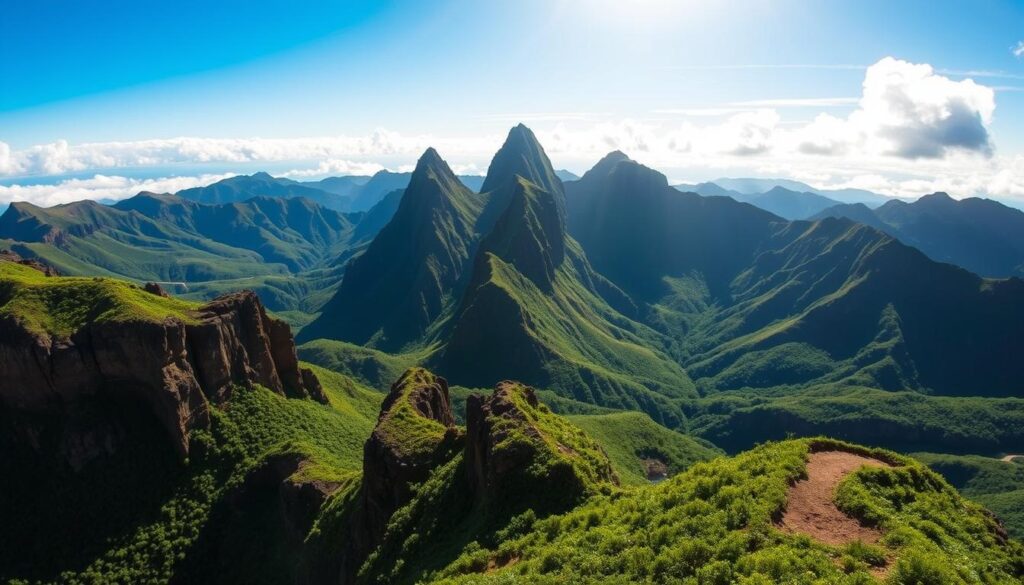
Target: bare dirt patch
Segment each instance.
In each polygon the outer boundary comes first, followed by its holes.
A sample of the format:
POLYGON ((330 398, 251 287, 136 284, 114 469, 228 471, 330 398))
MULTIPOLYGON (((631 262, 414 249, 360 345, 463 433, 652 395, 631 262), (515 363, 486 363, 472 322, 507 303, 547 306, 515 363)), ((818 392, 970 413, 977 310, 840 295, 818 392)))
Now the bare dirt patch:
POLYGON ((788 491, 786 508, 779 524, 782 529, 788 532, 805 534, 821 542, 835 546, 842 546, 857 540, 867 543, 876 543, 883 534, 876 528, 862 525, 858 520, 847 515, 838 509, 833 501, 837 485, 845 477, 863 466, 884 467, 890 464, 879 460, 841 451, 822 451, 810 454, 806 467, 807 478, 796 483, 788 491))

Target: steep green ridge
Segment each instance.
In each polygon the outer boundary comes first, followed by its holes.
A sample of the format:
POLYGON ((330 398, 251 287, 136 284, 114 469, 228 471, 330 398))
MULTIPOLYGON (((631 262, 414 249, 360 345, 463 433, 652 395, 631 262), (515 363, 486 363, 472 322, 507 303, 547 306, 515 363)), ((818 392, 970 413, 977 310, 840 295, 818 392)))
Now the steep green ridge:
POLYGON ((564 196, 560 185, 542 148, 529 130, 521 126, 514 128, 491 164, 485 188, 491 187, 489 205, 504 202, 504 208, 479 246, 469 283, 451 322, 451 334, 438 360, 438 369, 455 383, 472 387, 484 386, 504 378, 515 378, 542 388, 549 388, 577 400, 610 407, 641 409, 668 426, 679 426, 684 416, 666 397, 693 397, 693 386, 685 373, 661 349, 669 340, 612 309, 612 302, 628 311, 631 304, 624 294, 592 270, 580 247, 565 233, 564 196))
POLYGON ((490 397, 478 397, 467 406, 466 450, 435 469, 408 504, 396 510, 389 522, 383 541, 364 563, 358 575, 357 583, 415 583, 453 560, 464 550, 478 548, 480 542, 497 542, 503 540, 526 520, 566 510, 592 495, 610 493, 616 481, 609 461, 600 446, 583 431, 538 402, 532 390, 518 383, 502 382, 490 397))
POLYGON ((301 340, 323 337, 339 339, 394 352, 422 340, 427 330, 443 312, 457 290, 476 240, 474 225, 482 209, 482 200, 460 183, 448 166, 433 149, 429 149, 420 159, 395 214, 362 255, 350 262, 338 292, 323 308, 321 316, 302 331, 301 340))
POLYGON ((609 414, 568 416, 568 420, 582 429, 603 447, 622 485, 642 485, 676 475, 697 462, 711 459, 723 453, 710 443, 668 429, 656 423, 647 415, 637 412, 617 412, 609 414))
POLYGON ((896 200, 888 202, 874 210, 868 209, 861 205, 839 205, 821 211, 815 218, 834 217, 845 217, 877 228, 920 250, 936 261, 952 263, 984 276, 995 277, 1024 276, 1024 212, 987 199, 975 198, 956 200, 942 192, 925 196, 912 203, 896 200))
POLYGON ((569 513, 531 522, 493 547, 471 548, 444 570, 435 582, 452 583, 568 582, 733 583, 827 582, 832 583, 872 583, 872 565, 885 565, 890 583, 1014 583, 1024 572, 1024 549, 1019 543, 1003 540, 993 519, 983 509, 961 498, 951 486, 919 463, 889 452, 874 451, 825 439, 770 443, 742 455, 697 464, 673 479, 619 496, 597 497, 569 513), (806 458, 810 450, 842 450, 893 462, 893 468, 867 468, 853 473, 841 482, 836 497, 839 508, 880 528, 884 535, 879 546, 857 544, 837 548, 776 529, 773 520, 786 503, 787 487, 804 473, 806 458))
POLYGON ((1024 463, 971 455, 964 456, 930 453, 916 453, 912 455, 940 474, 952 485, 968 497, 994 512, 1005 525, 1010 535, 1019 540, 1024 539, 1024 463))

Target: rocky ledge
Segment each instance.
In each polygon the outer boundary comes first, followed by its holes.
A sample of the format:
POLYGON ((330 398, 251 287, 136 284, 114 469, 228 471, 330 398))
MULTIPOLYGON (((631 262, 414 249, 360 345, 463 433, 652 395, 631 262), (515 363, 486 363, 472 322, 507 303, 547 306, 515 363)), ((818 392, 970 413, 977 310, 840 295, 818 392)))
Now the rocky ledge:
POLYGON ((8 426, 17 444, 40 453, 53 453, 76 469, 103 453, 113 453, 127 437, 123 417, 149 412, 182 460, 189 454, 189 432, 210 426, 209 403, 227 400, 233 387, 261 385, 284 396, 327 401, 313 372, 299 367, 292 335, 286 323, 269 317, 255 293, 246 291, 223 296, 199 308, 190 318, 167 317, 161 321, 135 320, 88 322, 66 337, 40 333, 10 314, 0 316, 0 425, 8 426))

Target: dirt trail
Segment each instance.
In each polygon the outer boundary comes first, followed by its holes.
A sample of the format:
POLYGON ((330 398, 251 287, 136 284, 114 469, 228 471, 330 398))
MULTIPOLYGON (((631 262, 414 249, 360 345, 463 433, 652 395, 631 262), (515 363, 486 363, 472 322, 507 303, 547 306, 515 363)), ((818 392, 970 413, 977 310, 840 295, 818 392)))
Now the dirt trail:
POLYGON ((839 451, 824 451, 810 454, 807 466, 807 479, 799 481, 789 489, 786 508, 780 524, 782 529, 794 533, 802 533, 827 544, 841 546, 857 540, 869 543, 876 543, 881 538, 881 531, 875 528, 863 526, 857 520, 846 515, 835 506, 833 499, 838 483, 849 474, 864 466, 883 467, 889 464, 879 460, 839 451))
POLYGON ((1018 454, 1009 454, 1001 458, 1001 461, 1009 463, 1014 463, 1016 458, 1024 459, 1024 455, 1018 454))

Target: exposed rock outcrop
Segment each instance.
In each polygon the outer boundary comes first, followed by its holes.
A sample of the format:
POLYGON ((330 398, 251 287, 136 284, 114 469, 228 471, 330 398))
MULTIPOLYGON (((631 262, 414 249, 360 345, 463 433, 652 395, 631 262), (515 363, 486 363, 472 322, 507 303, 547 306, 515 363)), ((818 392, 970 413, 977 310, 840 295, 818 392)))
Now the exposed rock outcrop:
POLYGON ((539 403, 534 389, 517 382, 503 381, 498 384, 490 397, 472 395, 467 398, 466 415, 467 429, 465 458, 469 484, 476 500, 491 508, 508 508, 513 501, 520 508, 532 508, 539 513, 550 512, 566 507, 602 486, 617 485, 618 480, 603 449, 566 421, 548 411, 547 407, 539 403))
POLYGON ((155 282, 147 282, 143 287, 145 291, 160 297, 168 298, 169 294, 161 287, 161 285, 155 282))
POLYGON ((353 577, 364 559, 381 541, 391 515, 400 507, 409 502, 413 495, 412 486, 426 480, 434 469, 452 458, 462 445, 463 435, 456 425, 451 406, 447 381, 421 368, 410 368, 393 384, 383 404, 376 427, 364 446, 363 476, 359 507, 352 524, 350 545, 346 555, 343 571, 349 579, 353 577))
POLYGON ((41 272, 47 276, 60 276, 59 272, 52 266, 46 263, 36 259, 27 259, 23 258, 17 253, 7 249, 0 249, 0 261, 5 261, 12 262, 33 268, 41 272))
POLYGON ((190 430, 209 427, 209 401, 225 400, 234 385, 261 385, 286 396, 325 399, 313 373, 299 369, 289 326, 268 316, 255 294, 249 291, 223 296, 204 306, 189 320, 173 317, 158 321, 139 319, 89 322, 64 338, 34 330, 14 315, 0 317, 0 409, 18 442, 38 452, 55 450, 64 461, 77 469, 99 454, 115 451, 119 442, 125 439, 116 422, 117 408, 99 408, 99 401, 142 404, 166 434, 180 458, 188 456, 190 430), (105 424, 91 424, 99 412, 105 424))

